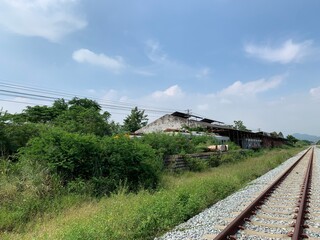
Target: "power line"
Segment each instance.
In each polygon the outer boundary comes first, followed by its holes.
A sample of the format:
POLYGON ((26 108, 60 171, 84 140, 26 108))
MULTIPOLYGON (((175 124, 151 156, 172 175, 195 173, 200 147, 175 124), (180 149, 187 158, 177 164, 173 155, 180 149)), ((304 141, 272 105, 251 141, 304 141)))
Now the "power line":
MULTIPOLYGON (((52 102, 60 98, 66 98, 67 101, 71 100, 74 97, 88 98, 97 101, 100 106, 109 109, 116 110, 114 111, 121 110, 130 110, 134 107, 137 106, 141 109, 154 114, 167 114, 177 110, 171 109, 167 109, 150 106, 145 106, 137 104, 125 102, 118 101, 104 100, 99 99, 99 98, 83 96, 76 94, 71 93, 67 93, 56 90, 49 90, 37 87, 24 86, 24 85, 8 83, 6 82, 0 82, 0 86, 5 89, 0 89, 0 95, 12 97, 23 97, 29 99, 41 101, 52 102)), ((38 105, 34 103, 22 102, 12 100, 4 99, 0 99, 0 101, 3 101, 27 104, 38 105)))
MULTIPOLYGON (((26 90, 32 91, 34 92, 52 94, 64 97, 69 97, 73 98, 75 96, 83 98, 87 98, 89 97, 87 96, 80 95, 75 93, 66 93, 59 90, 49 90, 37 87, 23 86, 25 85, 18 84, 14 84, 0 81, 0 86, 7 87, 5 88, 10 88, 26 90)), ((108 103, 113 103, 119 105, 130 106, 130 107, 134 106, 138 105, 137 104, 130 102, 107 100, 91 96, 88 98, 95 100, 102 102, 101 101, 108 103)), ((140 105, 140 108, 155 108, 160 110, 164 109, 160 108, 144 105, 140 105)), ((176 109, 165 109, 170 111, 176 111, 176 109)), ((1 77, 0 80, 2 80, 1 77)))

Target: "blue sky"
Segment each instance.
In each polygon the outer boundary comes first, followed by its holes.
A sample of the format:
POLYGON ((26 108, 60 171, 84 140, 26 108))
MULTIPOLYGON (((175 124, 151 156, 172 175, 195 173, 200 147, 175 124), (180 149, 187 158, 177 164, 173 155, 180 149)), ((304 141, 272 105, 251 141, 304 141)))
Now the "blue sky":
MULTIPOLYGON (((242 120, 247 127, 254 130, 273 131, 282 131, 285 135, 297 132, 320 135, 320 45, 319 16, 320 4, 318 0, 275 1, 265 0, 207 0, 193 1, 141 0, 131 1, 47 0, 0 0, 0 90, 11 91, 25 91, 27 87, 42 89, 42 94, 50 94, 46 91, 56 91, 66 94, 91 97, 106 105, 104 109, 110 111, 115 120, 121 122, 133 106, 145 108, 150 120, 154 120, 165 112, 190 109, 192 113, 232 124, 234 120, 242 120)), ((51 104, 47 101, 31 99, 26 95, 20 96, 0 91, 0 107, 11 112, 20 112, 27 104, 51 104)))

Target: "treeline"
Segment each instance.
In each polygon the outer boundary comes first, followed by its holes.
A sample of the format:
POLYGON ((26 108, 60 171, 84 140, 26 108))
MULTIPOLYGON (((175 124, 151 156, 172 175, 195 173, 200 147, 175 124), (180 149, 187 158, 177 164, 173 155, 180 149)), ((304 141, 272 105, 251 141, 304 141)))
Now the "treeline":
MULTIPOLYGON (((120 189, 132 192, 137 192, 141 189, 155 191, 161 187, 161 181, 164 172, 163 159, 169 155, 202 152, 209 145, 218 143, 210 136, 195 136, 171 135, 155 133, 145 135, 140 138, 130 138, 128 133, 134 131, 147 124, 147 115, 136 107, 131 112, 124 120, 122 125, 110 120, 110 112, 102 112, 101 106, 97 102, 87 99, 75 98, 67 102, 63 99, 56 100, 52 106, 40 106, 28 107, 21 113, 11 114, 0 111, 0 210, 0 231, 4 232, 24 230, 25 224, 45 213, 56 213, 77 203, 84 199, 92 199, 113 193, 120 189)), ((211 159, 207 162, 186 158, 191 170, 200 171, 210 167, 217 167, 220 163, 215 159, 211 159)), ((247 156, 229 155, 221 159, 222 163, 229 163, 242 160, 247 156)))
POLYGON ((200 151, 204 146, 216 142, 212 137, 197 137, 187 138, 181 135, 173 136, 162 134, 150 134, 143 137, 131 139, 128 133, 134 131, 147 124, 147 117, 143 110, 134 108, 121 125, 110 120, 110 113, 101 111, 101 107, 96 101, 75 98, 67 102, 63 99, 56 100, 52 106, 40 106, 28 107, 21 113, 12 114, 0 111, 0 209, 0 231, 19 231, 19 228, 23 229, 26 223, 44 213, 58 212, 83 198, 94 198, 104 196, 123 188, 131 192, 136 192, 141 189, 156 190, 159 186, 163 170, 163 160, 167 155, 189 153, 200 151))
POLYGON ((109 194, 123 184, 130 190, 135 191, 140 188, 153 189, 157 187, 163 167, 163 160, 167 155, 191 153, 202 151, 207 145, 215 143, 215 139, 207 136, 187 138, 181 135, 171 136, 164 134, 150 134, 143 137, 131 139, 127 133, 134 131, 147 124, 147 115, 136 107, 131 112, 124 120, 123 126, 110 120, 110 112, 102 112, 101 106, 95 100, 74 98, 67 102, 63 99, 56 100, 52 106, 28 106, 22 113, 12 114, 1 112, 0 119, 0 153, 3 161, 7 162, 6 167, 14 167, 16 172, 32 169, 33 175, 38 173, 34 171, 46 172, 54 181, 46 181, 41 184, 48 185, 46 189, 55 189, 62 188, 69 192, 81 193, 85 192, 95 195, 109 194))
POLYGON ((40 106, 26 107, 22 113, 11 114, 3 111, 0 112, 0 152, 1 156, 7 156, 16 153, 18 149, 26 144, 30 138, 38 135, 43 126, 57 127, 70 133, 89 134, 93 134, 97 136, 110 136, 121 133, 129 132, 133 132, 138 129, 147 124, 147 115, 144 114, 144 110, 139 110, 136 106, 124 120, 123 126, 110 120, 111 115, 108 111, 102 112, 101 106, 95 101, 86 98, 82 99, 74 98, 68 102, 63 99, 55 100, 52 106, 40 106))

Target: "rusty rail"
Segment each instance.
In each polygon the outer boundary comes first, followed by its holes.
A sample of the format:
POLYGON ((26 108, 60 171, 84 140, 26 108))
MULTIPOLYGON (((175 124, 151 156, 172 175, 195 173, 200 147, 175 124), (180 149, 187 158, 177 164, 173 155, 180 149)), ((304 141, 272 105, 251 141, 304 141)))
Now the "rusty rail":
POLYGON ((300 202, 299 207, 299 209, 294 229, 292 237, 293 240, 297 240, 302 238, 300 237, 307 238, 307 236, 303 234, 304 224, 304 214, 306 213, 306 209, 308 196, 308 192, 310 188, 310 184, 312 175, 312 169, 313 159, 314 149, 313 149, 310 157, 310 161, 309 161, 307 170, 304 178, 304 182, 302 186, 301 193, 302 191, 301 196, 299 202, 300 202))
POLYGON ((307 153, 308 152, 309 152, 311 148, 309 148, 292 166, 279 177, 265 190, 245 209, 221 232, 214 238, 214 240, 235 239, 236 239, 236 237, 232 235, 239 231, 239 229, 243 229, 243 225, 255 211, 269 196, 273 189, 281 183, 294 168, 307 153))

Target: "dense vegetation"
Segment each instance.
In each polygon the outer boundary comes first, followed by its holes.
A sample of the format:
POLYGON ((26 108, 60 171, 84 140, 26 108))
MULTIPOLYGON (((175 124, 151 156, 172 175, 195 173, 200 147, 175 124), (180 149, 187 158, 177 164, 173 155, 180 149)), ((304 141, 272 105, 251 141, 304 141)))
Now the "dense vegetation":
MULTIPOLYGON (((48 221, 75 209, 87 208, 87 204, 95 206, 95 217, 86 219, 82 225, 74 219, 75 225, 62 224, 67 227, 53 238, 60 239, 97 239, 101 238, 116 239, 145 239, 161 232, 186 219, 206 206, 223 197, 282 161, 284 157, 275 160, 245 176, 238 175, 236 180, 210 169, 221 165, 225 168, 231 164, 238 164, 249 158, 263 153, 248 151, 235 151, 218 159, 214 158, 203 161, 186 157, 189 169, 204 172, 197 181, 189 181, 185 174, 167 173, 163 168, 163 159, 169 155, 201 152, 209 145, 217 143, 211 136, 186 137, 181 135, 149 134, 141 138, 131 138, 126 133, 146 125, 147 117, 142 111, 135 107, 125 120, 123 126, 110 120, 110 113, 101 111, 101 106, 92 100, 75 98, 67 102, 62 99, 56 100, 52 106, 41 106, 27 107, 22 113, 16 114, 0 113, 0 232, 9 239, 15 238, 15 233, 21 233, 26 229, 33 229, 34 224, 40 224, 43 218, 48 221), (128 227, 136 230, 129 236, 122 231, 128 227), (181 177, 186 180, 180 185, 172 183, 181 177), (117 222, 121 217, 129 220, 121 224, 117 222), (109 211, 99 209, 105 203, 109 211), (124 208, 130 216, 125 216, 124 208), (125 204, 132 206, 128 210, 125 204), (177 210, 177 215, 171 214, 177 210), (101 227, 100 232, 95 232, 101 227), (109 224, 103 224, 102 220, 109 224)), ((237 149, 236 145, 231 145, 232 149, 237 149)))

